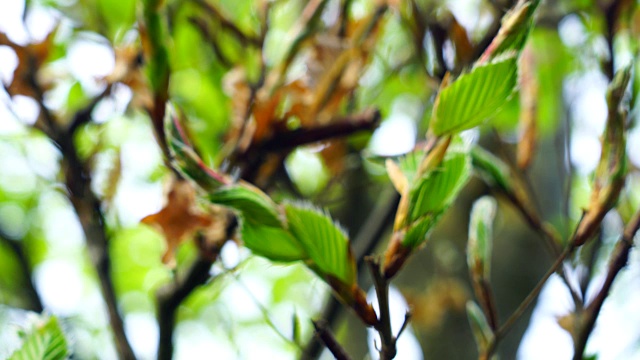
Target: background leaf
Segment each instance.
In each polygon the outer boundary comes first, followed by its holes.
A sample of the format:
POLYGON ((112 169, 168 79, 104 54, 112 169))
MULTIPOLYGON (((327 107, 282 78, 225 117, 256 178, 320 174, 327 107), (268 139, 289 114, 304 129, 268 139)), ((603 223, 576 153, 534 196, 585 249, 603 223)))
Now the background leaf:
POLYGON ((45 323, 39 326, 26 337, 22 347, 12 354, 9 360, 53 360, 66 359, 69 354, 67 342, 58 322, 57 318, 52 316, 47 319, 45 323))

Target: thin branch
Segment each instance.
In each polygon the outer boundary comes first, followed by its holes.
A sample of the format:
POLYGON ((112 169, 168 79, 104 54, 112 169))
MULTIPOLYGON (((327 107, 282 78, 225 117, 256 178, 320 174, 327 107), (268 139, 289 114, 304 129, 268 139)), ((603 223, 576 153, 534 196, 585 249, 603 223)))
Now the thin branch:
POLYGON ((405 313, 405 317, 403 321, 402 325, 397 335, 396 334, 396 338, 399 338, 401 335, 406 329, 412 317, 412 313, 410 310, 405 313))
POLYGON ((525 298, 518 307, 512 314, 496 332, 494 337, 491 342, 487 347, 487 354, 492 354, 499 340, 504 337, 504 336, 524 313, 531 304, 537 297, 548 279, 561 268, 564 261, 573 251, 574 247, 567 247, 560 255, 539 281, 537 284, 525 298))
POLYGON ((639 210, 625 228, 622 238, 616 245, 611 256, 605 281, 591 303, 588 305, 583 313, 578 315, 582 317, 581 326, 574 338, 574 359, 582 359, 585 348, 589 337, 595 325, 596 320, 602 308, 604 302, 608 296, 615 279, 620 272, 626 265, 628 261, 630 251, 633 246, 633 238, 640 228, 640 212, 639 210))
POLYGON ((310 128, 305 128, 278 133, 267 140, 259 144, 253 144, 245 153, 242 160, 247 164, 240 175, 244 179, 252 179, 267 154, 291 150, 296 147, 334 138, 348 136, 361 131, 370 131, 376 128, 380 120, 381 116, 379 110, 362 112, 362 114, 336 118, 327 125, 310 128))
POLYGON ((233 64, 226 56, 222 51, 217 39, 214 35, 210 30, 208 25, 205 20, 200 17, 194 16, 190 16, 188 19, 190 23, 194 25, 200 32, 203 37, 211 47, 213 51, 217 56, 221 64, 228 69, 233 67, 233 64))
POLYGON ((191 0, 196 4, 200 6, 204 11, 220 24, 221 28, 228 31, 231 34, 241 43, 245 45, 261 46, 261 38, 247 34, 237 26, 234 22, 230 20, 218 9, 212 4, 203 0, 191 0))
POLYGON ((323 319, 318 321, 312 321, 315 330, 315 334, 326 346, 332 354, 337 360, 349 360, 350 358, 342 347, 335 338, 329 329, 327 323, 323 319))
POLYGON ((199 250, 199 255, 185 275, 176 279, 173 283, 166 285, 158 290, 156 295, 157 303, 157 313, 159 329, 160 334, 157 355, 158 360, 164 359, 171 360, 173 356, 173 335, 175 326, 176 314, 179 306, 195 289, 204 284, 211 279, 210 272, 210 268, 217 259, 223 246, 232 236, 238 225, 237 219, 231 212, 227 213, 225 232, 221 239, 205 239, 203 234, 199 234, 195 237, 199 250))
POLYGON ((366 261, 369 266, 370 272, 372 276, 379 306, 379 319, 378 323, 375 327, 379 334, 382 343, 379 351, 381 360, 386 360, 393 359, 397 352, 396 345, 391 326, 389 295, 389 282, 382 272, 379 260, 369 256, 366 261))
POLYGON ((83 229, 90 259, 95 267, 98 276, 100 288, 107 308, 109 319, 114 335, 117 352, 120 358, 126 360, 135 359, 133 351, 126 337, 123 320, 119 312, 115 292, 111 278, 111 264, 108 252, 108 235, 105 228, 105 220, 101 208, 101 203, 91 189, 91 175, 85 164, 79 156, 71 135, 59 127, 55 117, 44 104, 44 92, 35 77, 36 69, 30 72, 28 82, 35 94, 35 98, 40 108, 43 125, 39 119, 34 126, 44 132, 55 144, 61 151, 63 158, 68 198, 73 206, 83 229))
POLYGON ((157 310, 159 329, 160 334, 157 355, 157 359, 162 360, 171 360, 173 356, 173 336, 177 310, 182 301, 188 297, 194 289, 206 283, 210 278, 209 271, 213 263, 213 258, 200 256, 193 264, 185 276, 166 286, 161 288, 157 294, 157 299, 158 305, 157 310))
POLYGON ((328 125, 310 128, 303 128, 276 134, 271 138, 260 145, 256 145, 262 150, 267 151, 278 151, 291 149, 303 145, 312 143, 337 137, 344 137, 362 131, 370 131, 375 129, 378 125, 382 116, 378 110, 371 110, 355 115, 339 117, 331 121, 328 125))
POLYGON ((89 104, 80 110, 75 113, 67 131, 72 137, 78 128, 83 125, 91 121, 91 115, 93 111, 100 101, 111 94, 112 84, 108 84, 102 93, 93 98, 89 104))

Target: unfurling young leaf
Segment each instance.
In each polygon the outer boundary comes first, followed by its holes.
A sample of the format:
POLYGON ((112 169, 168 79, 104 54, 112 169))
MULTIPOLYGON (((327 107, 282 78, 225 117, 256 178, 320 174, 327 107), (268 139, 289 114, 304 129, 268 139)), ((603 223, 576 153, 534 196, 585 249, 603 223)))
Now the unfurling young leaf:
POLYGON ((487 182, 491 185, 495 186, 501 190, 508 193, 512 191, 514 187, 513 180, 509 167, 501 160, 489 152, 478 146, 472 148, 470 153, 474 170, 487 182))
POLYGON ((165 130, 168 144, 174 167, 177 171, 181 172, 184 176, 193 180, 203 189, 208 192, 214 191, 225 185, 233 183, 231 177, 225 174, 215 171, 207 166, 192 148, 181 124, 178 111, 173 105, 167 104, 165 119, 165 130))
POLYGON ((475 202, 472 209, 469 230, 469 237, 467 247, 467 262, 473 279, 483 279, 488 281, 490 274, 490 268, 492 248, 492 224, 496 210, 496 203, 494 199, 488 196, 484 196, 475 202))
POLYGON ((488 346, 493 340, 494 335, 480 307, 474 301, 467 302, 467 313, 471 329, 478 348, 478 352, 481 354, 485 352, 488 346))
POLYGON ((520 135, 517 150, 517 164, 520 169, 527 169, 533 160, 536 145, 538 129, 537 123, 538 121, 538 107, 539 85, 534 72, 534 57, 532 49, 526 48, 521 56, 520 79, 520 100, 521 108, 519 121, 520 135))
POLYGON ((491 328, 496 329, 498 322, 493 293, 490 281, 490 269, 492 250, 492 225, 496 210, 496 202, 492 197, 484 196, 475 202, 472 209, 471 214, 469 230, 469 237, 467 247, 467 261, 475 294, 482 308, 486 320, 491 328))
POLYGON ((625 181, 627 170, 625 122, 627 114, 621 108, 621 103, 631 75, 631 67, 627 66, 616 74, 608 88, 606 97, 608 108, 608 117, 602 140, 602 151, 600 160, 595 172, 594 183, 589 205, 575 232, 573 245, 579 246, 585 243, 596 231, 607 212, 615 205, 625 181))
POLYGON ((468 73, 462 75, 439 93, 435 103, 430 126, 432 132, 437 136, 454 134, 481 124, 496 113, 498 109, 504 105, 513 92, 517 83, 517 55, 513 53, 483 65, 477 66, 468 73))
POLYGON ((393 276, 400 268, 410 253, 424 242, 427 236, 440 217, 453 201, 468 179, 471 167, 468 153, 460 151, 450 151, 437 167, 413 180, 409 192, 404 195, 398 208, 393 236, 385 253, 384 272, 387 278, 393 276))
POLYGON ((67 342, 56 317, 51 316, 42 324, 38 326, 30 333, 26 337, 21 347, 12 354, 9 360, 59 360, 66 359, 69 355, 69 350, 67 342))
POLYGON ((533 18, 535 11, 541 0, 524 1, 520 0, 512 10, 511 10, 503 17, 501 26, 499 31, 478 61, 477 63, 485 63, 505 53, 514 51, 519 52, 523 49, 533 24, 533 18))
POLYGON ((449 152, 445 157, 441 164, 435 169, 419 179, 411 186, 410 194, 408 220, 412 222, 430 214, 437 214, 442 212, 448 207, 467 180, 469 175, 470 163, 468 155, 462 152, 449 152))

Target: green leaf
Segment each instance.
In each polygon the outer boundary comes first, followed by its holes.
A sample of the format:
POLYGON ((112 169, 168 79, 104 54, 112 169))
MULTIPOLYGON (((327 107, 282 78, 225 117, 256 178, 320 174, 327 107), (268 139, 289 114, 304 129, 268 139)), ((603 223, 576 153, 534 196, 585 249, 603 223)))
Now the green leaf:
POLYGON ((500 30, 479 60, 481 62, 495 58, 500 55, 512 51, 520 52, 523 49, 533 24, 533 15, 541 0, 534 0, 532 1, 519 1, 514 8, 507 13, 503 18, 500 30))
POLYGON ((492 224, 495 214, 497 205, 495 200, 489 196, 484 196, 476 201, 472 207, 467 248, 467 262, 474 279, 489 279, 492 248, 492 224))
POLYGON ((293 236, 283 228, 255 225, 244 221, 241 228, 241 234, 244 246, 251 250, 254 254, 265 257, 273 261, 289 262, 294 261, 307 259, 308 256, 293 236))
POLYGON ((285 204, 285 210, 290 230, 308 255, 311 262, 310 267, 324 277, 328 275, 336 278, 345 284, 350 285, 354 284, 356 279, 356 271, 355 262, 349 244, 348 238, 344 231, 334 224, 328 215, 307 205, 285 204))
POLYGON ((182 173, 185 177, 190 178, 206 191, 211 192, 231 183, 230 177, 224 174, 215 171, 207 166, 192 148, 188 138, 179 120, 179 112, 173 105, 169 103, 166 108, 166 113, 164 123, 167 145, 168 145, 174 168, 182 173))
POLYGON ((50 316, 45 323, 39 326, 33 331, 27 335, 21 348, 14 352, 8 360, 52 360, 67 359, 69 352, 67 342, 56 317, 50 316))
POLYGON ((402 241, 405 246, 414 247, 418 246, 423 242, 430 231, 440 218, 443 212, 439 212, 435 214, 429 214, 413 222, 409 227, 402 241))
POLYGON ((105 21, 109 32, 109 37, 112 39, 119 40, 123 37, 126 30, 134 24, 135 20, 136 4, 137 2, 133 0, 99 0, 98 4, 101 14, 105 21))
POLYGON ((492 340, 494 335, 480 307, 473 301, 468 301, 466 307, 469 321, 479 352, 481 353, 485 351, 488 345, 492 340))
POLYGON ((516 54, 496 60, 490 63, 473 68, 471 72, 461 76, 454 82, 442 90, 438 96, 433 113, 431 124, 432 131, 438 136, 456 133, 469 129, 481 124, 490 117, 496 113, 499 108, 505 104, 515 88, 517 81, 517 59, 516 54))
POLYGON ((469 177, 470 163, 468 155, 463 152, 449 152, 445 157, 440 165, 434 170, 430 172, 414 183, 410 192, 409 221, 412 222, 429 214, 434 215, 444 211, 454 199, 457 194, 464 185, 469 177))
POLYGON ((246 223, 253 225, 270 226, 283 228, 283 225, 279 218, 277 206, 268 196, 258 189, 251 187, 247 184, 238 184, 222 188, 209 195, 209 200, 213 203, 218 204, 238 210, 246 223))
POLYGON ((406 154, 399 159, 398 164, 402 172, 407 179, 408 183, 413 183, 414 179, 419 167, 421 162, 424 157, 425 151, 421 149, 406 154))
POLYGON ((470 151, 473 168, 487 181, 491 184, 496 186, 505 191, 510 192, 514 187, 511 180, 510 170, 504 162, 489 152, 478 146, 476 146, 470 151))

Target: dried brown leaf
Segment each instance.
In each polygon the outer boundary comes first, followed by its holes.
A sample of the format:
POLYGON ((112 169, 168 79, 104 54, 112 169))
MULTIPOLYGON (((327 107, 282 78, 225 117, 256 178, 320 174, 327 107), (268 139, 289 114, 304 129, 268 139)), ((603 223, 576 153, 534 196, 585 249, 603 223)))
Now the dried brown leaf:
POLYGON ((167 248, 162 260, 166 264, 173 264, 175 250, 180 244, 194 235, 196 231, 204 229, 212 224, 211 216, 203 212, 196 204, 196 191, 192 183, 186 180, 178 180, 173 183, 167 197, 167 203, 163 209, 142 219, 141 222, 155 228, 163 234, 166 240, 167 248))

